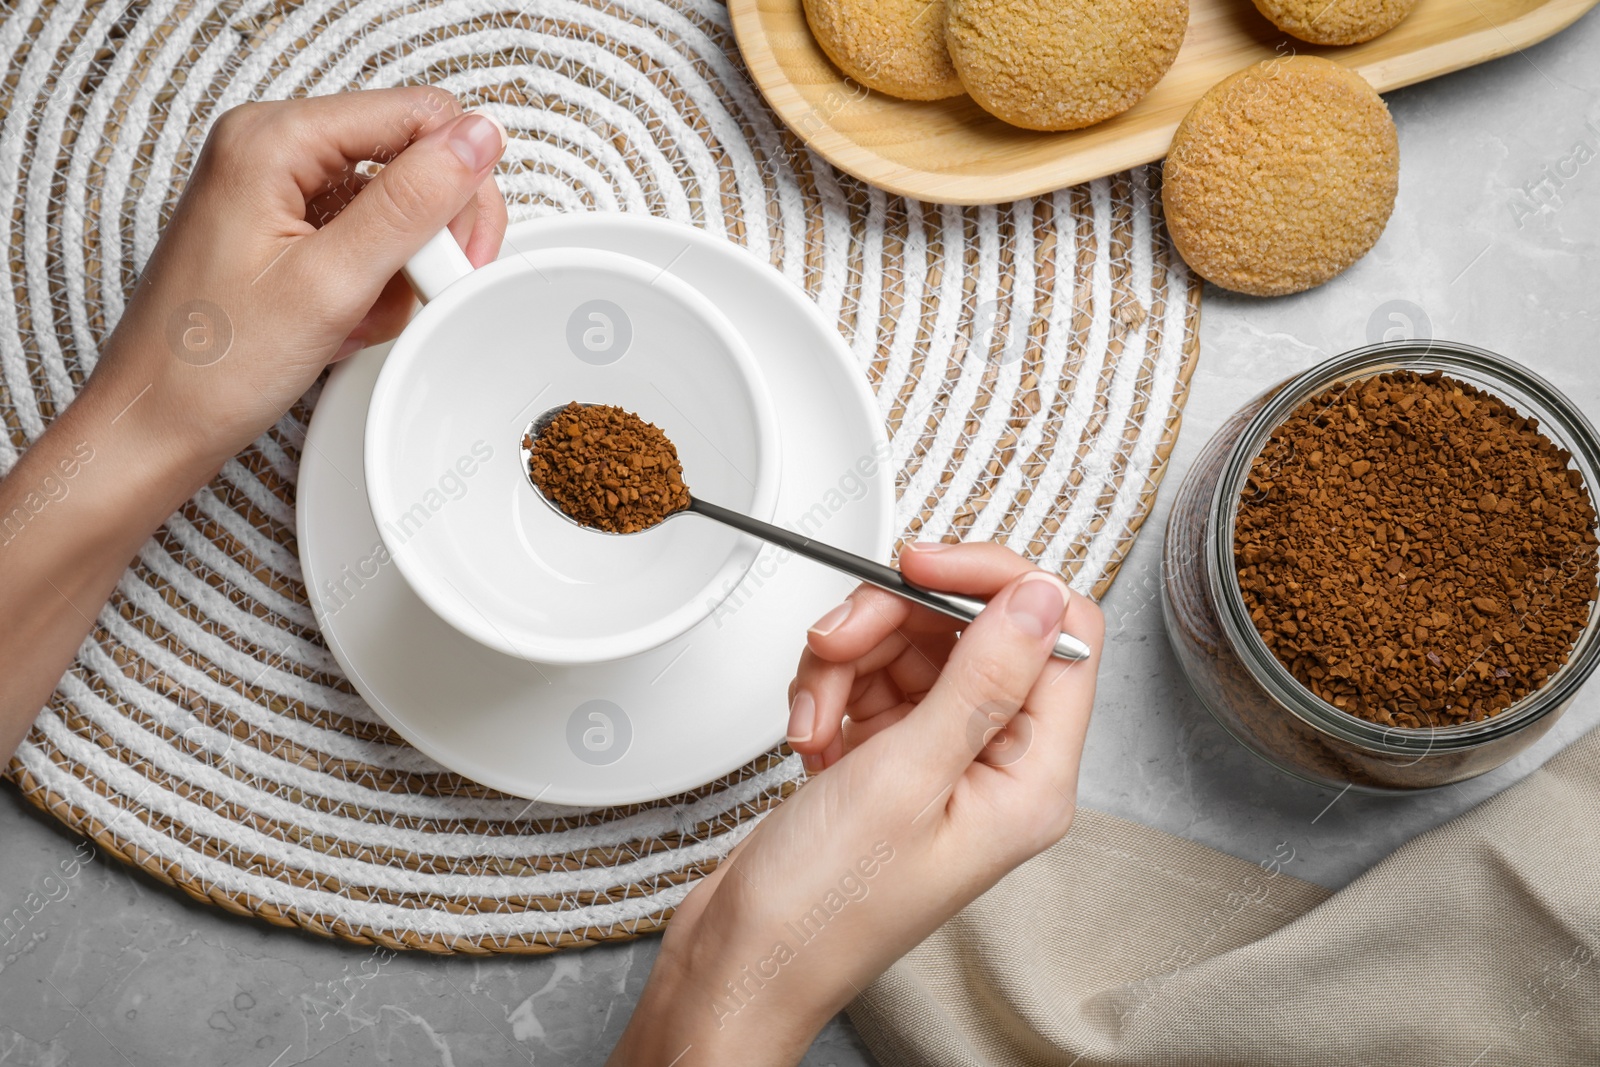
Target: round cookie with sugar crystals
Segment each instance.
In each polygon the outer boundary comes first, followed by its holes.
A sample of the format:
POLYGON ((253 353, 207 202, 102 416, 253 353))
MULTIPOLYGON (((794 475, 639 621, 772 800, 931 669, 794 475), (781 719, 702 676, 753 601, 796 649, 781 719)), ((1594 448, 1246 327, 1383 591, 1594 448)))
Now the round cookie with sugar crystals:
POLYGON ((906 100, 935 100, 961 95, 964 91, 946 48, 944 29, 944 0, 804 0, 803 6, 811 33, 830 60, 848 77, 872 89, 906 100))
POLYGON ((987 111, 1010 124, 1034 130, 1072 130, 1092 125, 1128 110, 1161 79, 1176 57, 1187 27, 1188 0, 946 0, 946 39, 955 68, 969 95, 987 111))
POLYGON ((1281 31, 1304 41, 1326 45, 1348 45, 1368 41, 1390 30, 1406 17, 1415 5, 1416 0, 1286 0, 1253 0, 1257 9, 1281 31))
POLYGON ((1299 292, 1324 283, 1356 262, 1378 241, 1392 212, 1398 187, 1399 156, 1396 129, 1384 101, 1360 75, 1324 58, 1298 56, 1264 61, 1224 79, 1202 96, 1177 128, 1163 171, 1163 202, 1168 230, 1185 262, 1207 280, 1230 290, 1265 296, 1299 292))

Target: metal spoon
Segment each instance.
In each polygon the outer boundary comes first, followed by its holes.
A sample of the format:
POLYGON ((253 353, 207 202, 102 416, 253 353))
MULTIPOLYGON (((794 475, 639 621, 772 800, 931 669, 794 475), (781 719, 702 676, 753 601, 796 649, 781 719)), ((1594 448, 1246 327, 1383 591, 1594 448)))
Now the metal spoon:
MULTIPOLYGON (((780 527, 695 497, 691 493, 689 507, 668 514, 662 522, 683 514, 694 513, 724 524, 751 536, 788 549, 796 554, 831 567, 861 581, 889 591, 916 603, 965 622, 972 622, 985 606, 985 601, 976 598, 930 590, 910 583, 898 570, 780 527)), ((547 497, 533 481, 528 462, 531 450, 525 447, 521 450, 523 474, 538 498, 564 519, 584 529, 612 536, 628 536, 594 528, 578 522, 547 497)), ((1090 650, 1082 641, 1063 632, 1051 652, 1054 657, 1070 661, 1080 661, 1089 658, 1090 650)), ((562 404, 551 408, 530 422, 525 431, 523 440, 537 440, 548 424, 568 406, 562 404)))

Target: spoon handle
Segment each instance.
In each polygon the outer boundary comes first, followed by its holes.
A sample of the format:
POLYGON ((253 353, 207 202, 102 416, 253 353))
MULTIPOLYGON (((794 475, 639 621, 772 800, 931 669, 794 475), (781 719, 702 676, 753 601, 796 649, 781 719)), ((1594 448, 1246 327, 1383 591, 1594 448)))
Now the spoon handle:
MULTIPOLYGON (((859 580, 877 586, 914 602, 962 621, 971 622, 985 606, 985 602, 977 598, 928 590, 909 582, 898 570, 783 528, 691 496, 688 510, 719 522, 762 540, 778 545, 807 558, 834 568, 859 580)), ((1082 640, 1062 632, 1052 652, 1054 657, 1070 661, 1086 660, 1091 653, 1082 640)))

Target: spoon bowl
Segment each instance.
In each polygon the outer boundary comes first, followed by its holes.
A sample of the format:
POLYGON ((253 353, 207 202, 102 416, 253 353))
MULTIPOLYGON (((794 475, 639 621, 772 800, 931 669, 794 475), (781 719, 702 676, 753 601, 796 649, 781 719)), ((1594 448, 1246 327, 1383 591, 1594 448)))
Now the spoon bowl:
MULTIPOLYGON (((521 438, 522 443, 520 451, 522 472, 524 479, 542 503, 567 523, 589 532, 615 537, 625 537, 655 529, 674 517, 684 514, 690 509, 682 509, 668 513, 658 522, 642 529, 626 532, 607 530, 581 523, 548 497, 533 479, 531 464, 532 450, 529 443, 537 440, 556 417, 568 408, 570 404, 558 404, 541 413, 528 423, 521 438)), ((579 407, 589 408, 603 405, 580 402, 579 407)))

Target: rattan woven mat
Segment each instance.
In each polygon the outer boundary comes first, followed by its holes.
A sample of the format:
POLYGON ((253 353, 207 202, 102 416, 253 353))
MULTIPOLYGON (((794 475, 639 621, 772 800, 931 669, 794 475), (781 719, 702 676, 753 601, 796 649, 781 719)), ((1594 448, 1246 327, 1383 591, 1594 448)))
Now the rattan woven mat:
MULTIPOLYGON (((743 72, 722 6, 712 0, 559 0, 137 1, 17 0, 0 7, 0 205, 6 284, 0 294, 0 472, 9 467, 80 386, 154 243, 211 122, 238 102, 429 80, 494 113, 514 135, 499 176, 515 218, 585 210, 654 213, 718 232, 769 260, 834 318, 877 394, 898 462, 898 522, 905 536, 1000 540, 1069 575, 1080 590, 1104 592, 1149 509, 1176 434, 1197 349, 1198 289, 1166 239, 1154 170, 1136 170, 1031 201, 981 208, 949 208, 893 198, 836 173, 775 122, 743 72)), ((636 935, 660 927, 686 890, 797 782, 799 762, 780 749, 688 795, 626 809, 563 809, 496 794, 432 764, 382 725, 341 676, 315 627, 295 552, 295 471, 315 391, 182 508, 143 548, 8 772, 27 797, 110 852, 204 902, 350 940, 437 951, 534 952, 636 935)))

